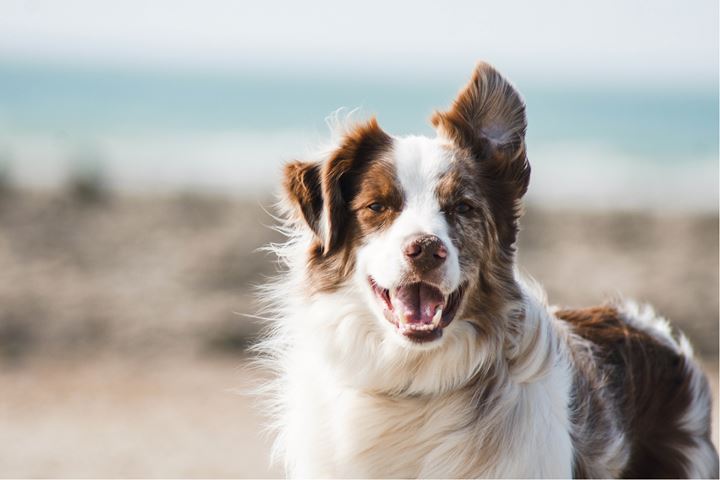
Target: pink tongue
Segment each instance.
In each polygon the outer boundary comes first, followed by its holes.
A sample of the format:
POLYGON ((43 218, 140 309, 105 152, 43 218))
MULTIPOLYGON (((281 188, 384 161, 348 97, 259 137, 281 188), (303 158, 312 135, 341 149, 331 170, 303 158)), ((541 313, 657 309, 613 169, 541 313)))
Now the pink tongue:
POLYGON ((438 289, 424 283, 415 283, 398 288, 391 301, 394 310, 400 319, 406 323, 413 324, 430 324, 438 307, 444 306, 444 297, 438 289))

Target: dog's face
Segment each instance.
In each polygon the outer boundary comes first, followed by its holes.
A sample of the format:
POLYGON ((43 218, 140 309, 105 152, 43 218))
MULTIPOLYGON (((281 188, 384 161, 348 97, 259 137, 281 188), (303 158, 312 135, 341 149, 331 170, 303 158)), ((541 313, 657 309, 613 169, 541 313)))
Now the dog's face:
POLYGON ((319 163, 292 162, 285 168, 285 190, 301 223, 311 229, 315 237, 307 260, 309 285, 314 292, 330 292, 348 285, 364 297, 375 317, 392 337, 413 348, 437 346, 444 332, 459 315, 479 330, 494 328, 484 323, 514 293, 512 272, 519 202, 527 187, 530 172, 525 153, 525 109, 517 92, 491 67, 482 63, 448 112, 434 114, 432 121, 438 132, 437 138, 414 137, 394 138, 384 132, 373 120, 350 131, 326 161, 319 163))
POLYGON ((478 174, 470 158, 450 142, 419 137, 394 139, 386 152, 371 161, 383 165, 384 172, 367 171, 361 180, 359 192, 351 207, 356 217, 363 240, 356 249, 355 280, 365 282, 372 293, 374 310, 402 337, 413 343, 431 343, 439 338, 458 312, 468 287, 477 274, 477 259, 481 254, 481 240, 486 234, 482 219, 487 206, 477 183, 478 174))

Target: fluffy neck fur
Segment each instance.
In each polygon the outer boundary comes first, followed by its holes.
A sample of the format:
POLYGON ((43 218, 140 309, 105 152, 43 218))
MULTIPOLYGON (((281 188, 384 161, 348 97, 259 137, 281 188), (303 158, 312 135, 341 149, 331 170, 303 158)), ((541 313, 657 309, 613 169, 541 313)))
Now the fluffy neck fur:
POLYGON ((294 476, 423 476, 465 477, 472 476, 571 476, 572 451, 568 407, 572 376, 560 329, 542 297, 519 281, 522 301, 507 308, 507 327, 502 338, 482 339, 470 324, 457 318, 438 349, 423 351, 404 349, 385 337, 381 325, 366 307, 366 293, 347 286, 331 294, 321 294, 308 298, 304 293, 303 252, 308 240, 301 234, 275 249, 290 271, 282 280, 265 293, 272 301, 275 322, 269 337, 260 347, 266 363, 277 372, 277 380, 269 387, 277 434, 274 455, 284 458, 288 475, 294 476))

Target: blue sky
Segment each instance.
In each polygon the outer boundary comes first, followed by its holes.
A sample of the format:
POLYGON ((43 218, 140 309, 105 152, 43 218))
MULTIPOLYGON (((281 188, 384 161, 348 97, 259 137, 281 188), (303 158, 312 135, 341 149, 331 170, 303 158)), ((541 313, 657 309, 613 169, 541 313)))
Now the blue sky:
POLYGON ((716 83, 718 68, 718 0, 570 0, 434 1, 395 2, 371 0, 344 2, 327 0, 246 2, 225 0, 185 1, 181 0, 121 1, 71 0, 0 0, 0 60, 120 65, 147 68, 171 68, 288 71, 316 74, 338 73, 363 76, 420 74, 448 78, 464 75, 477 59, 487 59, 512 76, 531 75, 539 81, 579 80, 603 83, 652 82, 668 84, 716 83))

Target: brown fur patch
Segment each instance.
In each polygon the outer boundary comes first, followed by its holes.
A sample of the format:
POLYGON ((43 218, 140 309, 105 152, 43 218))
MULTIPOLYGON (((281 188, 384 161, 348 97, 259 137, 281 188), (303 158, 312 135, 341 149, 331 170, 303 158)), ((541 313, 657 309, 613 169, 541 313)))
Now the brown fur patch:
MULTIPOLYGON (((567 322, 575 333, 594 345, 595 365, 580 364, 582 377, 576 381, 576 410, 580 401, 590 401, 584 420, 593 422, 588 430, 590 436, 601 436, 599 431, 605 421, 600 415, 611 406, 630 446, 630 459, 620 476, 627 478, 684 478, 688 477, 687 462, 683 450, 693 446, 698 439, 679 427, 681 420, 694 401, 687 364, 690 360, 651 334, 628 324, 616 308, 606 306, 579 310, 563 310, 556 313, 557 317, 567 322), (610 395, 597 395, 604 390, 610 395)), ((580 445, 591 451, 580 451, 576 464, 578 474, 591 472, 592 459, 596 456, 591 445, 580 445)), ((710 442, 710 419, 708 418, 704 441, 710 442)))
POLYGON ((316 235, 319 239, 321 236, 320 225, 323 201, 320 183, 320 164, 296 161, 285 164, 283 175, 283 186, 286 193, 292 204, 296 207, 302 218, 316 235))
POLYGON ((295 162, 286 165, 284 184, 287 196, 301 214, 303 220, 317 236, 309 251, 308 272, 312 280, 309 284, 314 291, 331 291, 339 287, 352 271, 354 264, 354 251, 358 237, 389 224, 402 207, 402 196, 394 184, 394 171, 390 164, 381 160, 382 154, 390 148, 393 140, 379 126, 374 118, 346 133, 339 146, 324 165, 295 162), (371 201, 380 201, 389 208, 377 215, 365 207, 371 201), (327 223, 324 230, 320 227, 323 209, 326 213, 327 223))
POLYGON ((358 235, 365 236, 389 227, 402 210, 404 201, 402 193, 399 188, 399 183, 396 177, 394 166, 387 161, 377 160, 368 165, 358 181, 357 194, 352 201, 350 209, 358 220, 358 235), (382 211, 377 212, 368 207, 376 203, 382 207, 382 211))
POLYGON ((329 228, 323 250, 323 254, 330 254, 339 248, 343 248, 351 219, 349 207, 357 194, 361 184, 360 180, 374 159, 390 147, 392 140, 379 126, 377 120, 373 118, 366 123, 358 126, 345 136, 340 146, 325 164, 322 171, 322 190, 324 205, 328 212, 329 228))
POLYGON ((487 63, 482 62, 477 65, 469 82, 461 91, 448 112, 435 112, 431 119, 432 124, 446 136, 462 147, 470 148, 479 158, 488 157, 490 152, 495 152, 508 161, 518 158, 525 150, 525 140, 526 124, 524 103, 518 93, 508 81, 487 63))

